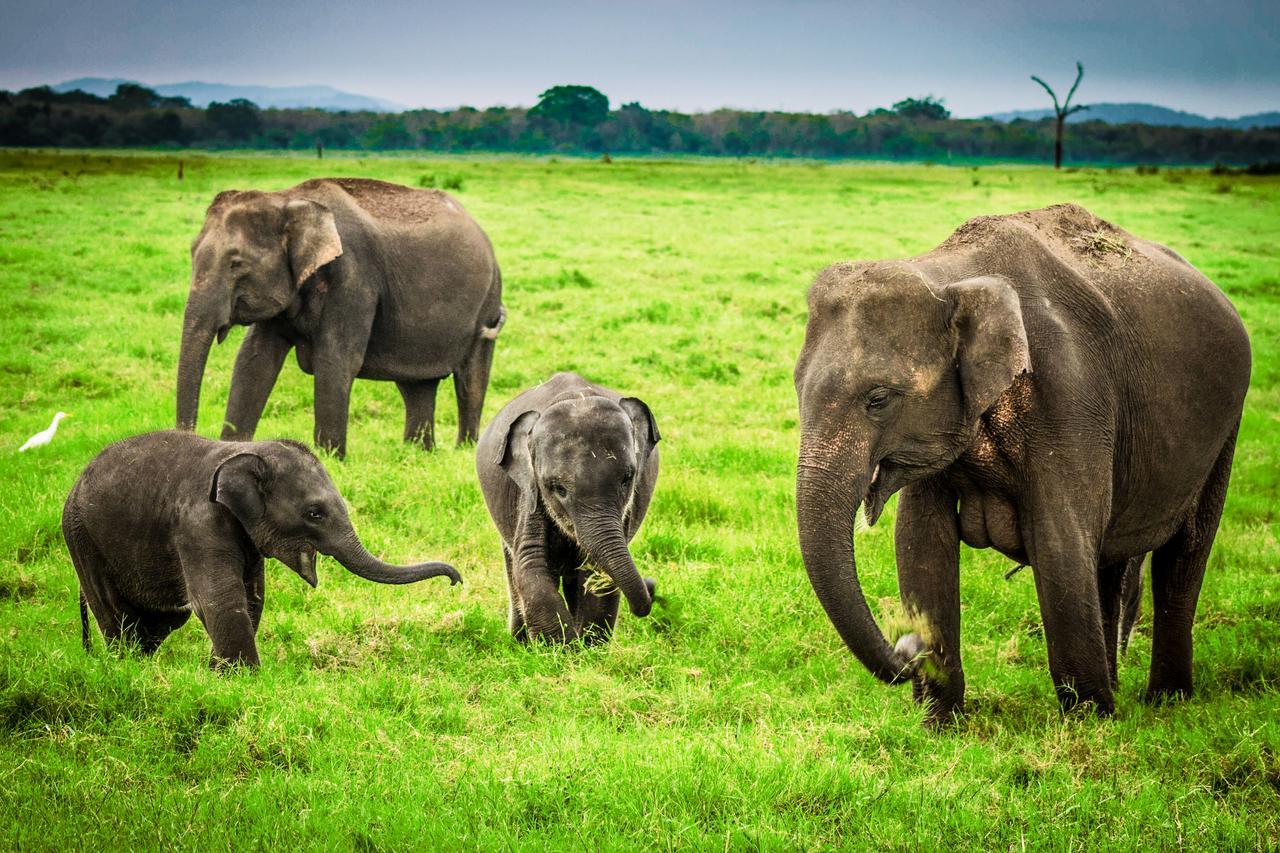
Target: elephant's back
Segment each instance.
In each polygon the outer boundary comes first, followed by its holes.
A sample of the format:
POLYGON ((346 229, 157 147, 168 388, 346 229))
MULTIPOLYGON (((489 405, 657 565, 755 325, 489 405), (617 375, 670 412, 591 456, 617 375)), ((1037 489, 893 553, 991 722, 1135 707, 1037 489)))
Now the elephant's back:
MULTIPOLYGON (((1247 334, 1233 305, 1222 291, 1178 253, 1162 245, 1135 236, 1077 205, 1063 204, 1006 215, 977 217, 963 224, 940 246, 915 260, 935 278, 945 280, 974 275, 1000 274, 1020 293, 1025 313, 1044 310, 1074 326, 1078 335, 1095 340, 1098 349, 1135 361, 1160 365, 1163 372, 1171 362, 1187 371, 1189 380, 1214 365, 1231 383, 1246 384, 1250 361, 1247 334)), ((1164 372, 1163 381, 1175 381, 1177 377, 1164 372)))
POLYGON ((148 504, 169 499, 183 489, 181 484, 191 477, 196 460, 213 451, 217 443, 187 431, 171 430, 143 434, 124 439, 107 446, 92 460, 79 477, 71 495, 83 518, 111 523, 122 522, 146 509, 148 504))
POLYGON ((115 578, 120 593, 136 604, 145 604, 155 591, 137 579, 143 577, 164 578, 166 568, 177 559, 170 535, 176 513, 181 511, 182 498, 202 470, 201 459, 216 450, 217 443, 188 432, 166 431, 139 435, 109 445, 90 462, 73 487, 64 510, 64 526, 73 525, 78 535, 87 536, 107 563, 102 568, 115 578))
POLYGON ((371 179, 347 177, 328 177, 308 180, 286 191, 287 195, 332 202, 342 198, 376 220, 404 225, 424 225, 458 219, 473 221, 469 214, 456 198, 441 190, 426 188, 417 188, 371 179))
POLYGON ((463 362, 481 331, 498 323, 501 313, 501 279, 492 245, 482 228, 452 196, 439 190, 414 188, 363 178, 326 178, 307 181, 285 192, 320 202, 333 210, 346 252, 358 267, 361 279, 379 282, 378 306, 359 376, 366 379, 423 380, 448 376, 463 362))

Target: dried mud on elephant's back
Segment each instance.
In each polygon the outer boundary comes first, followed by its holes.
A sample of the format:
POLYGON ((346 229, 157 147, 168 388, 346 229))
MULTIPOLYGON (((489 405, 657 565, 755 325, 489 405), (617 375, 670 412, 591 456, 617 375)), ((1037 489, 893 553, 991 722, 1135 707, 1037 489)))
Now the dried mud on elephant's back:
POLYGON ((327 184, 336 186, 349 195, 359 207, 376 218, 405 223, 421 224, 430 222, 442 214, 463 212, 461 205, 447 193, 437 189, 415 188, 371 179, 357 178, 326 178, 305 182, 298 187, 304 189, 327 184))
POLYGON ((1055 248, 1066 249, 1060 254, 1081 256, 1096 261, 1125 261, 1134 256, 1129 235, 1121 229, 1075 204, 1059 204, 1040 209, 1019 212, 1005 216, 979 216, 966 221, 951 234, 936 250, 989 246, 993 247, 1004 240, 1010 226, 1019 228, 1055 248))

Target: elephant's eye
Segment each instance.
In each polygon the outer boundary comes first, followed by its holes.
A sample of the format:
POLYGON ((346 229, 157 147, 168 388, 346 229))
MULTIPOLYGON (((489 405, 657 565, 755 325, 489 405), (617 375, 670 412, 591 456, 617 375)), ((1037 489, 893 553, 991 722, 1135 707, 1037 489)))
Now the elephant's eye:
POLYGON ((621 478, 621 482, 624 486, 629 484, 633 481, 635 474, 634 470, 629 470, 624 472, 621 478))
POLYGON ((550 484, 550 489, 557 498, 564 499, 568 497, 568 490, 560 481, 552 481, 550 484))
POLYGON ((894 392, 890 389, 882 387, 877 387, 868 392, 866 396, 866 407, 869 412, 877 412, 882 410, 891 400, 894 392))
POLYGON ((306 514, 308 518, 314 521, 322 520, 325 516, 323 509, 319 507, 313 507, 307 510, 306 514))

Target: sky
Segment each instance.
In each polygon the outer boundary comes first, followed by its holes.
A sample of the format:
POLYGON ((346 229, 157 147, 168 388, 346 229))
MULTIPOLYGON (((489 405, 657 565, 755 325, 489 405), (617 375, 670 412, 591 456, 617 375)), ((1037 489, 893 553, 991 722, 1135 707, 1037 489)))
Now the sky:
POLYGON ((699 111, 724 107, 802 111, 867 110, 913 96, 935 95, 960 117, 1048 105, 1047 96, 1028 76, 1038 73, 1062 93, 1070 86, 1077 59, 1086 67, 1076 102, 1148 102, 1220 117, 1280 109, 1280 1, 1066 0, 1013 0, 834 2, 829 0, 609 3, 401 0, 366 2, 327 0, 44 0, 40 3, 0 0, 0 88, 12 90, 84 76, 120 77, 155 84, 191 81, 276 85, 326 85, 415 107, 532 105, 546 87, 570 83, 594 85, 615 105, 636 100, 647 107, 699 111))

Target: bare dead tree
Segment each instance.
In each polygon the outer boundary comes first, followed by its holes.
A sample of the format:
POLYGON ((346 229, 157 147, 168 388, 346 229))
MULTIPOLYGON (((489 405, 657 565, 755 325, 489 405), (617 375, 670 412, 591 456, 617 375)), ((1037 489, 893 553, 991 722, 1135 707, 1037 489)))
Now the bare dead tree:
POLYGON ((1041 85, 1049 94, 1053 101, 1054 110, 1056 115, 1056 129, 1054 163, 1055 169, 1060 169, 1062 160, 1064 126, 1066 118, 1076 112, 1089 109, 1084 105, 1071 106, 1070 101, 1081 81, 1083 76, 1083 64, 1077 60, 1077 74, 1074 82, 1064 102, 1060 106, 1057 97, 1052 88, 1042 79, 1035 75, 1031 75, 1031 79, 1041 85))

